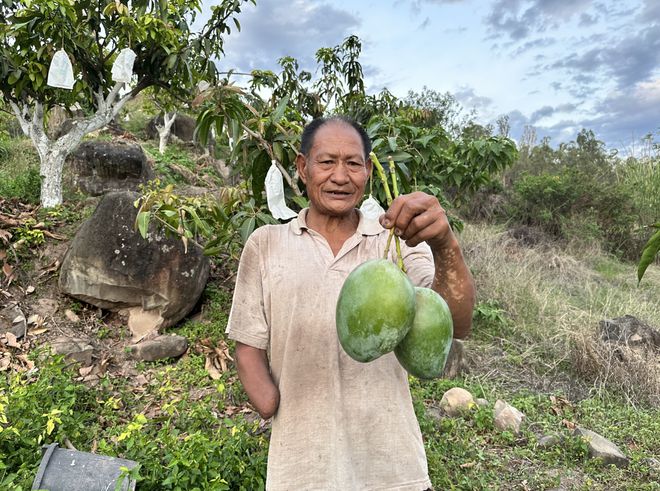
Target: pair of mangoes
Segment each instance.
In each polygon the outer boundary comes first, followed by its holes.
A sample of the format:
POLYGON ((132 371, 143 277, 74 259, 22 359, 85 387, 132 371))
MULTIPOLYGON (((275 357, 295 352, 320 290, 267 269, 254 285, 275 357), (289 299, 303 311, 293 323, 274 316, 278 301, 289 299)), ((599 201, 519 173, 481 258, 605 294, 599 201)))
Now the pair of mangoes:
POLYGON ((346 353, 358 362, 369 362, 393 350, 399 362, 410 374, 421 378, 433 378, 441 376, 451 347, 453 331, 453 324, 450 311, 444 299, 437 293, 429 288, 415 287, 404 273, 393 262, 383 259, 368 261, 360 265, 347 277, 339 295, 336 312, 336 322, 339 340, 346 353))

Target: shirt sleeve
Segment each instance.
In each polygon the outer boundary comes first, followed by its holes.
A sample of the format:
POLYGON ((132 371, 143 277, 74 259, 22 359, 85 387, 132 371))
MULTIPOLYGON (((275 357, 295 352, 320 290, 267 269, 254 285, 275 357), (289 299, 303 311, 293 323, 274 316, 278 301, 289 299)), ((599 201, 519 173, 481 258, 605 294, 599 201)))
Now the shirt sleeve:
POLYGON ((250 237, 246 243, 240 259, 233 299, 226 332, 229 338, 247 345, 264 350, 268 349, 270 329, 266 320, 264 307, 263 288, 262 263, 259 245, 259 239, 260 235, 257 230, 250 237))
POLYGON ((401 246, 404 265, 408 276, 415 286, 431 288, 435 274, 435 267, 431 250, 427 243, 423 242, 414 247, 409 247, 401 240, 401 246))

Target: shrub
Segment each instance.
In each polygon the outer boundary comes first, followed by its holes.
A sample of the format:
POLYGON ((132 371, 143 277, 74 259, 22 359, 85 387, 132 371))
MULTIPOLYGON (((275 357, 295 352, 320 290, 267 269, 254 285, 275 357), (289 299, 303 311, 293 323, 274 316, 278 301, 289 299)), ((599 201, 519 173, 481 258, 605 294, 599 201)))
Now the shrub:
POLYGON ((587 173, 575 168, 566 167, 553 174, 525 175, 515 184, 509 195, 506 211, 508 217, 515 222, 542 228, 545 232, 557 238, 585 243, 591 243, 600 239, 605 250, 618 256, 631 259, 637 257, 642 239, 635 230, 638 225, 639 215, 629 190, 624 186, 611 179, 604 173, 587 173))
POLYGON ((26 139, 3 138, 0 134, 0 159, 4 164, 0 167, 0 194, 3 198, 16 199, 28 203, 39 203, 41 181, 40 180, 38 158, 26 139))

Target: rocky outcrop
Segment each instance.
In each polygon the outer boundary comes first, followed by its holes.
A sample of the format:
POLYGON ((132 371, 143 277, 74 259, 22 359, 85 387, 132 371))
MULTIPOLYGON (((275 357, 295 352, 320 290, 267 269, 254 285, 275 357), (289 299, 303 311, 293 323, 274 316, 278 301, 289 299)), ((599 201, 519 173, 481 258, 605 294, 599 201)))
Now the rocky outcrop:
POLYGON ((99 196, 108 192, 126 190, 137 190, 139 186, 154 178, 154 174, 142 149, 138 144, 121 140, 113 141, 90 140, 82 143, 68 158, 70 172, 73 187, 93 196, 99 196))
POLYGON ((190 246, 186 254, 181 239, 151 230, 145 240, 133 229, 137 211, 133 203, 140 195, 130 192, 113 192, 104 196, 93 214, 80 228, 72 242, 62 264, 59 282, 62 292, 101 308, 117 311, 125 309, 142 319, 151 319, 151 329, 143 329, 145 335, 150 331, 173 325, 190 312, 198 300, 207 282, 210 267, 208 259, 199 249, 190 246))

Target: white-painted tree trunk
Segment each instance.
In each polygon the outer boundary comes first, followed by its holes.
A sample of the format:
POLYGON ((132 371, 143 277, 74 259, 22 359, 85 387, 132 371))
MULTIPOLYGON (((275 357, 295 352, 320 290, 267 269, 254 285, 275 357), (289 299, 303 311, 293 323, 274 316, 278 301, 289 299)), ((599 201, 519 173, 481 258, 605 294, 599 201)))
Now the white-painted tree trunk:
POLYGON ((176 112, 172 112, 171 115, 164 111, 164 125, 162 126, 157 125, 156 127, 159 135, 159 152, 161 155, 164 154, 170 134, 171 134, 171 129, 176 118, 176 112))
POLYGON ((97 94, 97 112, 93 115, 75 122, 69 132, 61 136, 56 140, 49 139, 44 128, 44 112, 42 103, 36 102, 30 107, 27 103, 20 106, 16 103, 10 103, 13 111, 18 119, 24 134, 32 140, 40 158, 41 194, 40 200, 42 207, 49 208, 54 207, 62 203, 62 173, 66 158, 81 142, 84 136, 107 125, 119 112, 125 103, 132 97, 130 93, 118 99, 116 99, 123 83, 117 83, 105 99, 102 94, 97 94))

